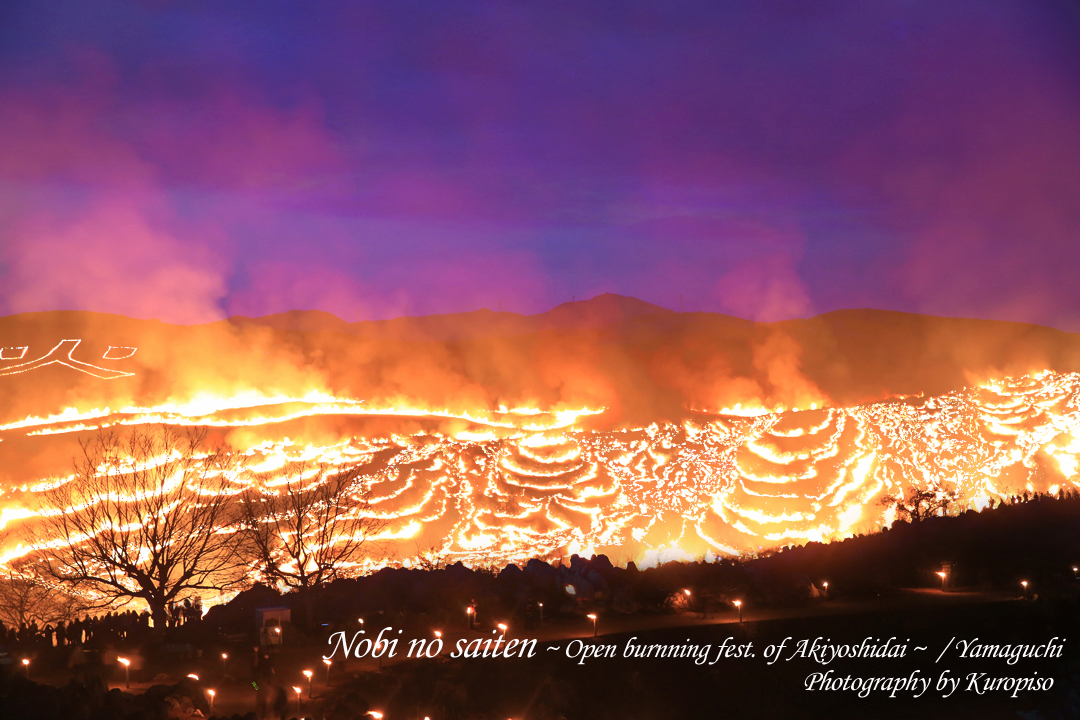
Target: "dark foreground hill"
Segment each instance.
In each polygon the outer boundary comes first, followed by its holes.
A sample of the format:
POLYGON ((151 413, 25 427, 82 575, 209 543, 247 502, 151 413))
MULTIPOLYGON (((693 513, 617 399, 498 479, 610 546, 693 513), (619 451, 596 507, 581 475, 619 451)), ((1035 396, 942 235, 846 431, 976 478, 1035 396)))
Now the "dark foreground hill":
MULTIPOLYGON (((125 640, 96 630, 84 649, 89 657, 111 658, 124 651, 143 658, 132 680, 144 683, 158 675, 197 674, 203 681, 162 682, 140 696, 105 690, 100 679, 118 681, 117 667, 92 663, 69 671, 82 679, 55 689, 28 681, 9 667, 0 666, 0 712, 23 718, 84 718, 128 720, 189 716, 194 707, 209 715, 206 688, 215 687, 247 711, 254 703, 251 681, 289 689, 325 650, 328 632, 363 630, 356 617, 366 618, 368 632, 391 625, 407 638, 432 638, 437 627, 457 636, 485 639, 496 622, 509 622, 513 637, 529 637, 537 625, 536 602, 544 602, 548 634, 535 657, 405 660, 385 666, 335 664, 333 685, 304 700, 304 716, 341 720, 400 717, 569 719, 610 718, 671 719, 729 717, 780 718, 1072 718, 1080 716, 1080 655, 1076 647, 1080 591, 1070 560, 1080 555, 1080 495, 1040 497, 984 511, 897 525, 887 532, 825 545, 812 545, 744 561, 673 563, 645 570, 613 567, 603 556, 573 559, 568 567, 532 561, 523 567, 473 571, 459 565, 428 570, 384 569, 368 577, 340 582, 301 596, 255 587, 197 620, 153 639, 137 633, 125 640), (249 666, 256 607, 292 606, 292 622, 285 625, 286 644, 272 648, 280 678, 254 675, 249 666), (1013 591, 932 603, 889 596, 901 585, 935 586, 940 559, 951 558, 957 586, 975 582, 985 591, 1013 591), (1061 657, 1024 658, 962 657, 956 639, 1007 646, 1062 646, 1061 657), (815 690, 807 683, 822 674, 836 681, 911 678, 929 679, 930 686, 897 691, 815 690), (626 647, 719 647, 727 642, 747 652, 698 663, 693 656, 627 657, 626 647), (865 642, 906 647, 904 653, 881 658, 798 654, 799 642, 855 647, 865 642), (683 614, 686 622, 630 632, 602 633, 594 641, 587 613, 610 627, 621 618, 683 614), (1013 682, 1007 691, 971 689, 971 679, 1013 682), (467 632, 461 609, 471 603, 479 609, 478 630, 467 632), (614 647, 610 656, 579 661, 582 646, 614 647), (961 680, 960 689, 949 695, 937 685, 944 673, 961 680), (733 600, 742 601, 748 621, 737 623, 733 600), (229 676, 222 676, 221 652, 230 656, 229 676), (782 645, 782 655, 770 664, 768 652, 782 645), (1017 578, 1029 579, 1027 593, 1018 588, 1017 578), (818 612, 784 612, 810 606, 818 612), (829 597, 819 591, 829 577, 829 597), (1015 693, 1018 679, 1029 683, 1015 693)), ((34 651, 34 672, 63 675, 70 647, 34 651)))

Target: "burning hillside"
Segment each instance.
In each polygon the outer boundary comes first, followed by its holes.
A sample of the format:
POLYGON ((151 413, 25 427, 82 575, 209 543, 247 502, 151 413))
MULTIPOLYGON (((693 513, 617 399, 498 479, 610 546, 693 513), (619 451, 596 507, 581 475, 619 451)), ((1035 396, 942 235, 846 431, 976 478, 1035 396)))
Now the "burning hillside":
POLYGON ((710 358, 699 357, 716 341, 704 328, 716 318, 691 317, 680 326, 666 327, 680 317, 672 313, 596 325, 475 340, 403 341, 233 325, 187 328, 96 316, 79 322, 102 335, 78 343, 71 328, 49 328, 20 316, 4 328, 0 389, 8 399, 0 428, 5 563, 28 554, 24 529, 36 527, 40 493, 69 481, 79 444, 101 431, 166 425, 200 427, 241 455, 244 469, 230 478, 233 487, 280 485, 296 465, 351 473, 366 500, 358 511, 378 520, 381 553, 363 558, 353 572, 387 563, 418 564, 436 557, 475 565, 597 552, 623 562, 737 553, 789 544, 843 537, 889 524, 896 513, 888 498, 900 499, 913 487, 949 499, 955 509, 979 507, 1009 495, 1076 485, 1080 455, 1080 374, 1070 371, 1071 335, 1021 327, 1027 338, 1042 332, 1054 342, 1012 344, 1017 328, 1001 336, 982 326, 937 353, 952 363, 909 369, 883 351, 896 336, 866 334, 857 357, 837 330, 816 345, 808 340, 821 318, 778 331, 721 318, 719 322, 743 328, 744 342, 710 358), (981 358, 966 369, 979 382, 963 383, 958 358, 981 358), (852 390, 835 392, 840 377, 849 377, 852 390), (817 357, 828 344, 835 352, 823 360, 817 357))

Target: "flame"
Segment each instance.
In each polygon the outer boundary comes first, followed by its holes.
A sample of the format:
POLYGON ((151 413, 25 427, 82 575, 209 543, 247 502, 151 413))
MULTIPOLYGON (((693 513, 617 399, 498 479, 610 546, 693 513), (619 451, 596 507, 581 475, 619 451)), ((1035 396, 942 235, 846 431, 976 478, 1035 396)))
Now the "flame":
MULTIPOLYGON (((412 567, 431 556, 483 566, 540 557, 599 552, 644 563, 755 551, 793 542, 830 540, 892 524, 896 508, 880 502, 914 488, 957 492, 957 509, 978 508, 1026 489, 1051 490, 1077 487, 1080 468, 1080 373, 1042 372, 1020 377, 994 379, 973 388, 915 402, 888 401, 815 410, 735 406, 710 417, 612 430, 588 429, 582 422, 604 408, 548 409, 526 407, 462 410, 415 407, 406 402, 383 405, 317 392, 298 395, 264 395, 249 391, 221 398, 207 393, 182 403, 66 410, 0 425, 0 440, 18 440, 28 447, 82 437, 99 427, 157 424, 219 428, 245 457, 247 469, 269 493, 286 481, 286 469, 301 461, 330 471, 357 468, 372 497, 362 512, 389 522, 378 538, 393 551, 359 560, 350 569, 361 574, 393 562, 412 567), (374 418, 424 420, 371 432, 362 423, 374 418)), ((38 514, 37 493, 71 480, 56 445, 41 453, 56 462, 53 473, 14 477, 0 497, 0 528, 32 527, 38 514)), ((33 549, 21 544, 0 548, 0 563, 8 563, 33 549)), ((327 473, 312 469, 303 482, 323 482, 327 473)), ((230 486, 236 493, 254 479, 236 476, 230 486)))

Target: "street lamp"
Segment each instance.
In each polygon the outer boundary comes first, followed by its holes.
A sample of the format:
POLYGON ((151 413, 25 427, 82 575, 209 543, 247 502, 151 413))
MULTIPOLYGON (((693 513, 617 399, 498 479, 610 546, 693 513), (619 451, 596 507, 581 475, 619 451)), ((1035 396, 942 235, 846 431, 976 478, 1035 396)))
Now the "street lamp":
POLYGON ((125 669, 125 676, 126 688, 130 690, 130 660, 126 658, 118 657, 117 661, 124 665, 125 669))
POLYGON ((509 627, 505 624, 501 623, 496 626, 505 634, 507 632, 508 628, 509 627))
POLYGON ((377 720, 381 720, 384 716, 381 712, 373 711, 369 711, 369 715, 377 720))
POLYGON ((330 670, 332 662, 330 658, 323 657, 322 660, 326 667, 326 683, 329 688, 330 682, 330 670))
POLYGON ((735 600, 733 604, 737 607, 739 614, 739 621, 741 624, 743 620, 742 617, 742 604, 741 600, 735 600))
POLYGON ((213 689, 208 689, 207 692, 209 699, 209 710, 212 711, 213 709, 214 701, 216 693, 213 689))
POLYGON ((941 588, 943 593, 945 590, 945 586, 947 575, 947 573, 943 571, 940 571, 936 573, 941 579, 941 588))
POLYGON ((1072 569, 1074 573, 1074 579, 1080 579, 1080 567, 1077 566, 1073 566, 1072 569))
POLYGON ((300 687, 294 686, 293 689, 296 694, 297 708, 297 712, 300 713, 301 711, 301 695, 302 691, 300 687))
POLYGON ((23 658, 21 661, 24 667, 27 680, 30 676, 29 674, 30 658, 23 658))
POLYGON ((313 698, 312 697, 312 689, 313 675, 313 671, 309 670, 304 670, 303 675, 308 679, 309 687, 309 699, 313 698))
POLYGON ((226 672, 228 655, 227 653, 221 653, 222 666, 223 674, 226 672))
POLYGON ((1023 597, 1027 598, 1026 597, 1027 590, 1028 586, 1028 581, 1025 580, 1020 582, 1023 588, 1023 597))
POLYGON ((594 638, 597 637, 597 614, 590 614, 586 616, 592 620, 594 628, 594 638))
POLYGON ((540 620, 540 624, 543 625, 543 602, 539 603, 540 620))
POLYGON ((441 631, 437 630, 435 630, 434 633, 435 637, 441 639, 442 635, 441 631))
POLYGON ((825 582, 824 580, 823 585, 826 599, 828 596, 828 590, 829 584, 826 580, 825 582))

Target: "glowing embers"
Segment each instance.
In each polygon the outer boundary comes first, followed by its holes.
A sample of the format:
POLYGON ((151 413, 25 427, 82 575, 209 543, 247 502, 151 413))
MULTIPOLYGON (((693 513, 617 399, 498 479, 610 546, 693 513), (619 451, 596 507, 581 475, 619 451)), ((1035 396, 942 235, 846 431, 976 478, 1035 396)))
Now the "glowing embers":
POLYGON ((790 539, 825 539, 845 532, 862 517, 862 507, 882 486, 871 481, 876 455, 874 439, 867 432, 864 419, 853 412, 832 409, 820 411, 789 413, 757 427, 736 454, 736 467, 730 485, 710 503, 710 509, 697 531, 719 549, 745 543, 738 535, 758 537, 774 542, 790 539))
MULTIPOLYGON (((461 439, 466 441, 490 439, 523 431, 538 432, 561 427, 580 416, 598 414, 604 410, 587 409, 546 412, 538 410, 523 417, 521 409, 506 412, 437 410, 405 406, 372 406, 362 400, 335 397, 313 389, 301 397, 267 396, 255 391, 246 391, 227 397, 201 394, 184 402, 163 404, 151 407, 126 407, 113 411, 108 408, 83 411, 76 408, 67 408, 62 414, 45 417, 30 417, 0 426, 0 431, 18 428, 81 421, 78 427, 52 427, 43 429, 39 434, 54 434, 119 425, 170 424, 223 427, 256 426, 308 417, 327 416, 378 416, 462 420, 491 428, 490 433, 478 433, 474 430, 461 431, 461 439), (85 424, 92 419, 101 421, 93 425, 85 424)), ((11 367, 7 370, 34 364, 30 363, 11 367)))
MULTIPOLYGON (((257 396, 207 397, 155 408, 75 410, 0 427, 28 447, 36 443, 58 459, 53 474, 16 479, 27 491, 3 496, 7 506, 33 508, 32 490, 69 473, 60 443, 77 440, 26 434, 132 422, 209 425, 229 438, 245 438, 248 467, 270 488, 282 481, 289 462, 306 462, 356 470, 371 498, 362 511, 388 522, 381 536, 392 556, 369 559, 358 571, 393 562, 419 563, 430 557, 483 565, 541 556, 596 551, 638 559, 646 552, 676 547, 696 558, 707 551, 731 553, 807 540, 828 540, 879 527, 895 518, 879 499, 901 496, 910 488, 955 491, 958 509, 984 506, 992 499, 1034 488, 1075 487, 1080 466, 1080 375, 1048 374, 1008 380, 915 403, 888 401, 853 407, 666 423, 601 432, 561 425, 567 417, 525 408, 462 412, 403 407, 377 408, 357 400, 312 394, 299 399, 257 396), (296 429, 306 440, 280 440, 296 429), (423 422, 397 422, 397 417, 422 418, 423 422)), ((35 521, 13 511, 5 516, 11 526, 35 521)))
MULTIPOLYGON (((101 379, 114 379, 131 376, 133 373, 103 368, 74 359, 71 355, 81 342, 81 339, 64 339, 45 355, 34 360, 0 369, 0 376, 19 374, 56 364, 74 369, 101 379)), ((4 351, 22 350, 22 354, 17 357, 9 357, 5 354, 0 353, 0 360, 21 359, 25 357, 27 347, 20 348, 4 348, 4 351)), ((125 348, 131 350, 134 355, 134 348, 125 348)))

